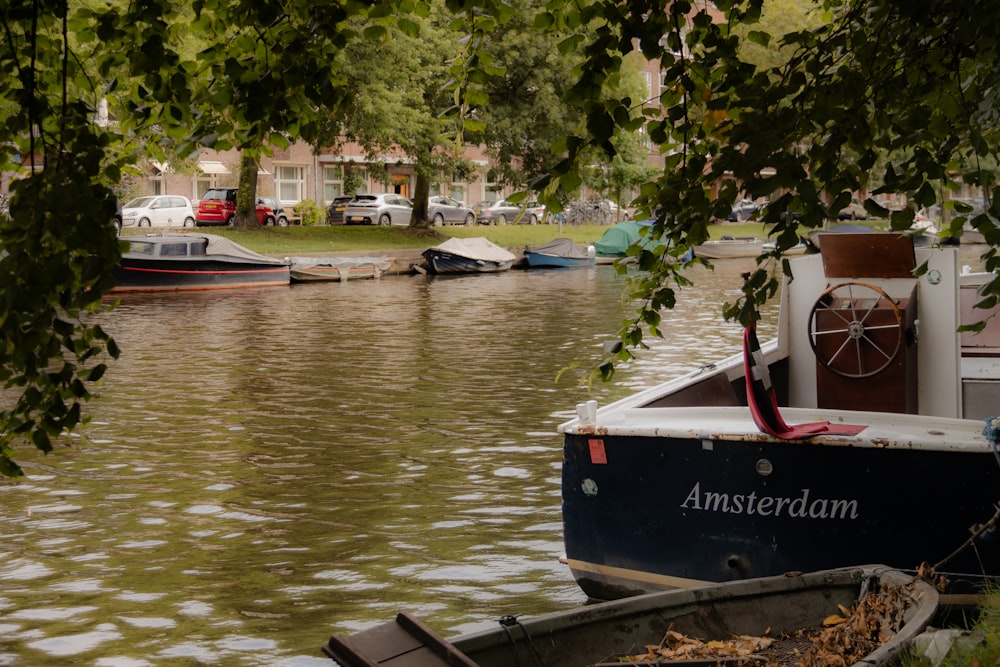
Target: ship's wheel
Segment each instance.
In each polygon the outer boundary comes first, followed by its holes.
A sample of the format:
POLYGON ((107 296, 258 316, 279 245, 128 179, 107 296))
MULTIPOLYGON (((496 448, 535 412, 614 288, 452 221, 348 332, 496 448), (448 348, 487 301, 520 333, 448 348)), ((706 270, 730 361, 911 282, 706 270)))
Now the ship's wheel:
POLYGON ((902 346, 904 334, 903 316, 895 300, 878 286, 858 281, 848 281, 831 286, 818 298, 811 311, 809 321, 809 343, 819 363, 834 373, 847 378, 863 378, 875 375, 891 364, 902 346), (877 310, 880 314, 887 311, 886 305, 891 310, 892 318, 881 317, 871 318, 877 310), (822 320, 823 328, 819 329, 818 320, 822 320))

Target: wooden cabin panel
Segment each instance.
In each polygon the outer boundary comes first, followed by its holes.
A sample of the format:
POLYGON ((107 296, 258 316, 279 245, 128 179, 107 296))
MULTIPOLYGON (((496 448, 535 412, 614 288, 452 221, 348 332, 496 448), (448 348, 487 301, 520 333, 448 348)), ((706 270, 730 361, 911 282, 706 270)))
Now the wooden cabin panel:
POLYGON ((912 239, 901 234, 887 233, 856 234, 848 233, 827 233, 822 235, 821 248, 825 275, 830 278, 912 278, 916 263, 912 239))

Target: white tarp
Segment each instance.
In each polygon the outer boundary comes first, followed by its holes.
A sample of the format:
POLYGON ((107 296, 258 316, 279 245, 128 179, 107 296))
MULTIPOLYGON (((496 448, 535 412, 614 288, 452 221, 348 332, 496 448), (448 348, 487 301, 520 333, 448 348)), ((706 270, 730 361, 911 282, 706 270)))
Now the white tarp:
POLYGON ((484 237, 475 237, 473 238, 452 238, 430 249, 444 252, 474 260, 483 260, 497 262, 506 262, 516 260, 516 256, 505 249, 491 242, 484 237))

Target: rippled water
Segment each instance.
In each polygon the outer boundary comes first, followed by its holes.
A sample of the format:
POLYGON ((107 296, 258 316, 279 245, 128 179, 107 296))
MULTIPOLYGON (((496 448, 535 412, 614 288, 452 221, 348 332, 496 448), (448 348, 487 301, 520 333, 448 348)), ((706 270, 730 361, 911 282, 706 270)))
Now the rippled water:
POLYGON ((590 393, 577 382, 630 311, 622 303, 624 283, 609 267, 449 277, 400 276, 368 281, 198 294, 128 295, 103 319, 123 350, 89 408, 93 420, 47 458, 28 450, 17 453, 30 477, 16 484, 0 484, 4 515, 0 539, 0 665, 90 664, 111 667, 212 664, 305 666, 330 664, 318 651, 331 633, 350 633, 410 610, 446 636, 507 614, 539 614, 586 601, 563 564, 560 501, 561 438, 554 431, 582 399, 606 402, 739 350, 740 330, 721 321, 721 302, 734 296, 750 260, 735 260, 695 274, 697 288, 688 289, 663 326, 665 337, 607 384, 597 382, 590 393))

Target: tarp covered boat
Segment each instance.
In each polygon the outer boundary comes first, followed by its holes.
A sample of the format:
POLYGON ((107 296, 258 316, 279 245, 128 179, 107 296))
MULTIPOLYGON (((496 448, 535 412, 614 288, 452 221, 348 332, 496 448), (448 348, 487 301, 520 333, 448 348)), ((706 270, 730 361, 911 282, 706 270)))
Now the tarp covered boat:
POLYGON ((325 257, 321 258, 295 257, 291 259, 291 278, 292 282, 345 281, 369 278, 379 278, 391 267, 391 259, 382 257, 325 257))
POLYGON ((529 267, 568 267, 590 265, 595 264, 596 258, 593 245, 587 250, 583 250, 569 238, 557 238, 545 244, 525 247, 524 255, 529 267))
POLYGON ((154 291, 197 290, 288 285, 290 281, 289 260, 268 257, 250 250, 224 237, 210 234, 176 234, 125 237, 129 247, 122 255, 120 263, 113 270, 115 285, 112 291, 154 291))
POLYGON ((514 254, 482 237, 472 238, 451 238, 443 243, 425 250, 422 254, 432 271, 439 274, 464 273, 489 273, 509 270, 517 258, 514 254))

